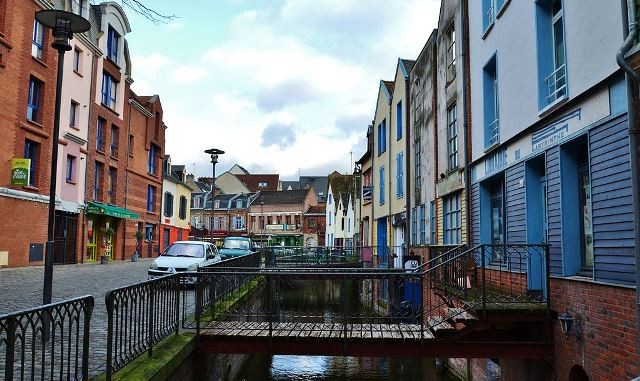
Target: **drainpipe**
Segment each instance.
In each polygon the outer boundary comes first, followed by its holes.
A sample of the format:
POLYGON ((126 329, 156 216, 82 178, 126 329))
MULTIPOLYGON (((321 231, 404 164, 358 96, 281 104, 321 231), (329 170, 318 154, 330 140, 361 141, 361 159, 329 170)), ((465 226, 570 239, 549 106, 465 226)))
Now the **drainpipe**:
MULTIPOLYGON (((634 246, 636 277, 635 281, 636 291, 636 327, 640 326, 640 210, 640 181, 638 157, 638 144, 636 120, 636 107, 635 102, 638 93, 637 86, 637 82, 640 77, 625 60, 624 56, 631 48, 635 40, 637 33, 636 8, 635 0, 622 0, 623 18, 625 41, 617 53, 616 58, 618 65, 625 71, 626 76, 628 107, 628 124, 630 152, 630 161, 632 185, 634 225, 634 246)), ((640 354, 640 334, 638 334, 636 351, 640 354)))
MULTIPOLYGON (((393 96, 392 94, 389 103, 388 126, 389 130, 388 137, 386 144, 388 144, 388 166, 387 170, 388 186, 384 191, 389 190, 389 196, 386 200, 388 207, 387 219, 388 233, 388 241, 387 243, 390 250, 387 254, 388 267, 393 269, 395 261, 395 251, 390 249, 395 249, 394 242, 395 237, 394 233, 394 229, 392 221, 392 191, 391 193, 392 185, 391 172, 392 166, 392 132, 391 130, 392 122, 393 96)), ((395 86, 394 88, 394 94, 395 92, 395 86)))
POLYGON ((468 140, 469 126, 467 108, 468 101, 467 86, 468 82, 466 44, 467 33, 466 26, 468 25, 466 8, 468 3, 464 0, 460 0, 461 25, 460 32, 461 37, 460 40, 461 57, 462 69, 461 67, 463 85, 462 86, 463 126, 464 167, 464 172, 463 176, 465 197, 465 228, 466 240, 469 248, 471 245, 471 238, 470 204, 470 173, 469 162, 470 150, 468 146, 468 140))
MULTIPOLYGON (((405 151, 406 157, 404 161, 405 163, 405 208, 406 222, 404 234, 404 239, 406 250, 403 254, 408 255, 408 250, 410 242, 410 230, 411 226, 410 219, 411 216, 410 211, 411 209, 410 204, 411 198, 410 165, 411 161, 410 146, 410 113, 411 107, 409 107, 411 81, 410 80, 410 73, 407 73, 408 77, 405 81, 405 99, 402 106, 407 108, 404 116, 405 130, 404 134, 405 144, 405 151)), ((416 227, 419 227, 418 223, 416 223, 416 227)), ((425 207, 425 215, 426 213, 426 205, 425 207)))

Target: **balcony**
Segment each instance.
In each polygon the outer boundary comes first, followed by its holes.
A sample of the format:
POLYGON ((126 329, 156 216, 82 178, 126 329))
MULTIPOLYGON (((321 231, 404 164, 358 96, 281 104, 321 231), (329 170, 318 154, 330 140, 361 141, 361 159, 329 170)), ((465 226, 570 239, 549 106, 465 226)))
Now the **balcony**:
POLYGON ((566 78, 566 65, 563 64, 553 71, 549 76, 545 77, 545 82, 547 86, 547 94, 546 99, 549 104, 566 95, 566 87, 567 83, 566 78))

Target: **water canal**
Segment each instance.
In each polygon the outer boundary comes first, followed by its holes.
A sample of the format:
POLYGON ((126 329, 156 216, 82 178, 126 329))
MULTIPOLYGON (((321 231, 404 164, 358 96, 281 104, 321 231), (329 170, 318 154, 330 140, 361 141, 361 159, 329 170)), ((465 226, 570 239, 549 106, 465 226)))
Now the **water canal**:
MULTIPOLYGON (((434 359, 400 358, 338 357, 328 356, 321 356, 253 355, 248 357, 235 380, 260 381, 305 381, 328 380, 344 381, 387 380, 448 381, 454 380, 442 372, 436 372, 434 359)), ((347 302, 351 310, 358 310, 360 302, 360 291, 356 282, 350 282, 346 285, 339 281, 320 280, 281 284, 275 295, 280 315, 297 314, 303 313, 309 316, 322 316, 326 319, 332 319, 347 302)))

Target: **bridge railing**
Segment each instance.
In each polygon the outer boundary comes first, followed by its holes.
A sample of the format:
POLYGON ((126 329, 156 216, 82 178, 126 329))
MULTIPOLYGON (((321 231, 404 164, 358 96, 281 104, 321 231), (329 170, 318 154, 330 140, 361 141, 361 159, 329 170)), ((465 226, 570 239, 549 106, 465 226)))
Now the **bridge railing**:
POLYGON ((5 380, 63 379, 70 380, 88 380, 88 367, 90 323, 94 305, 93 296, 85 296, 0 316, 0 376, 5 380))
POLYGON ((263 248, 263 254, 265 258, 265 265, 269 267, 315 267, 319 266, 352 267, 385 268, 400 267, 393 259, 400 258, 403 254, 406 255, 407 248, 402 246, 330 246, 324 247, 294 246, 270 246, 263 248))

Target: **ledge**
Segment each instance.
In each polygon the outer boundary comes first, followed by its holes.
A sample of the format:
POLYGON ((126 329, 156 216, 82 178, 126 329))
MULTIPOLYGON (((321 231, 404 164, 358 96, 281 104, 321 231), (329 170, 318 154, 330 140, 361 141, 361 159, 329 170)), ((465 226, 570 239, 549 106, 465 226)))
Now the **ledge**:
POLYGON ((43 126, 34 122, 27 122, 27 123, 20 121, 19 123, 19 127, 24 130, 32 133, 43 138, 47 139, 51 136, 47 132, 43 130, 43 126))
MULTIPOLYGON (((154 381, 167 380, 196 349, 197 340, 194 334, 183 334, 179 335, 172 335, 155 346, 153 348, 154 355, 150 357, 145 353, 119 371, 112 375, 112 380, 135 380, 154 381)), ((106 380, 106 372, 90 379, 93 381, 101 381, 106 380)))

